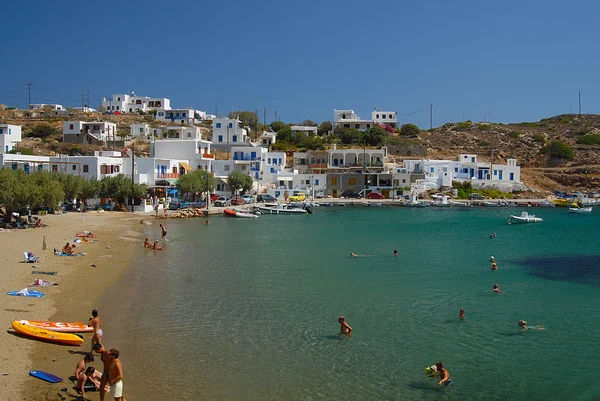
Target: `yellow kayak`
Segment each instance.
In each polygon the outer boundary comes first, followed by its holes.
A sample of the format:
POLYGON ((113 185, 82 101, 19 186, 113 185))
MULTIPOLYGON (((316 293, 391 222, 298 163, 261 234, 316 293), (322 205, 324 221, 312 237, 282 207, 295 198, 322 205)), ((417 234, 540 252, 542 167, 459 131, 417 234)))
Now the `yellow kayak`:
POLYGON ((74 334, 57 332, 46 330, 45 329, 33 326, 23 321, 16 320, 12 322, 12 326, 15 331, 21 334, 41 340, 66 345, 79 345, 84 343, 84 339, 74 334))

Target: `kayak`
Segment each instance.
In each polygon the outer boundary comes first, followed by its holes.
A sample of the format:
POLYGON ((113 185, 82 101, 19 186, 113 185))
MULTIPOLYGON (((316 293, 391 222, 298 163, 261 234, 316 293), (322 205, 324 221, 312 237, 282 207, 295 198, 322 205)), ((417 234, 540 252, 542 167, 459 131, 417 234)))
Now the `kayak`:
POLYGON ((23 322, 24 321, 13 321, 12 326, 15 331, 21 334, 40 340, 66 345, 79 345, 83 343, 84 339, 74 334, 51 331, 36 327, 23 322))
POLYGON ((88 326, 82 322, 58 322, 46 321, 24 320, 20 320, 18 321, 29 325, 48 330, 57 332, 72 333, 82 333, 93 332, 93 327, 88 326))

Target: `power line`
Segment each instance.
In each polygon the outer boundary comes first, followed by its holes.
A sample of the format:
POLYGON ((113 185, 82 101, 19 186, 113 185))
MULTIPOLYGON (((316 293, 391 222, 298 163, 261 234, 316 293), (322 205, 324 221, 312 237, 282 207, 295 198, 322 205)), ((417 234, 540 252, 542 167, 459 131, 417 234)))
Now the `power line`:
POLYGON ((395 114, 399 117, 412 115, 420 112, 430 108, 431 106, 432 105, 428 105, 424 107, 423 108, 416 111, 404 114, 395 114))

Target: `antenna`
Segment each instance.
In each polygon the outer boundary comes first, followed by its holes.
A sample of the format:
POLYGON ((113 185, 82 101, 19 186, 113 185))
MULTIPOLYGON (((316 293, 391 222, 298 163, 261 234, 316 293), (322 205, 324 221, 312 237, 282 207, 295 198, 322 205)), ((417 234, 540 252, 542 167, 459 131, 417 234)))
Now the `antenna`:
POLYGON ((29 94, 28 99, 28 110, 32 109, 31 108, 31 86, 33 86, 33 84, 31 83, 27 83, 26 86, 28 86, 28 90, 29 94))

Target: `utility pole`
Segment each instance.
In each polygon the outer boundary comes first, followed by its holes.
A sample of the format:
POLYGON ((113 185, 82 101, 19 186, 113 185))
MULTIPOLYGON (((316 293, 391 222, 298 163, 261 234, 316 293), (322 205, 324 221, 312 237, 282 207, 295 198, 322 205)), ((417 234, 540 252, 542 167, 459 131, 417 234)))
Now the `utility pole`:
POLYGON ((81 101, 81 110, 83 113, 84 102, 84 98, 85 92, 82 92, 81 101))
POLYGON ((581 115, 581 91, 579 91, 579 115, 581 115))
POLYGON ((132 193, 131 208, 131 212, 134 212, 134 203, 135 198, 134 193, 134 173, 135 169, 134 168, 135 160, 135 156, 134 152, 135 148, 135 142, 133 142, 132 145, 132 166, 131 175, 132 175, 131 179, 131 183, 132 187, 131 186, 132 193))
POLYGON ((227 157, 229 160, 229 123, 227 123, 227 127, 226 144, 227 157))
POLYGON ((275 121, 278 121, 278 118, 277 113, 278 113, 276 109, 275 112, 275 121))
POLYGON ((267 118, 266 117, 267 113, 267 109, 265 106, 264 111, 264 117, 263 124, 266 128, 266 122, 267 118))
POLYGON ((218 119, 218 108, 219 107, 215 106, 215 115, 218 119))
MULTIPOLYGON (((87 104, 85 105, 88 109, 89 111, 90 103, 90 91, 88 88, 87 93, 87 104)), ((83 113, 83 110, 82 111, 83 113)))
POLYGON ((432 120, 433 116, 432 107, 433 107, 431 103, 430 105, 430 131, 432 128, 432 120))
POLYGON ((34 84, 30 83, 27 83, 26 86, 28 86, 28 94, 29 92, 28 101, 28 110, 32 109, 31 108, 31 86, 34 84))

